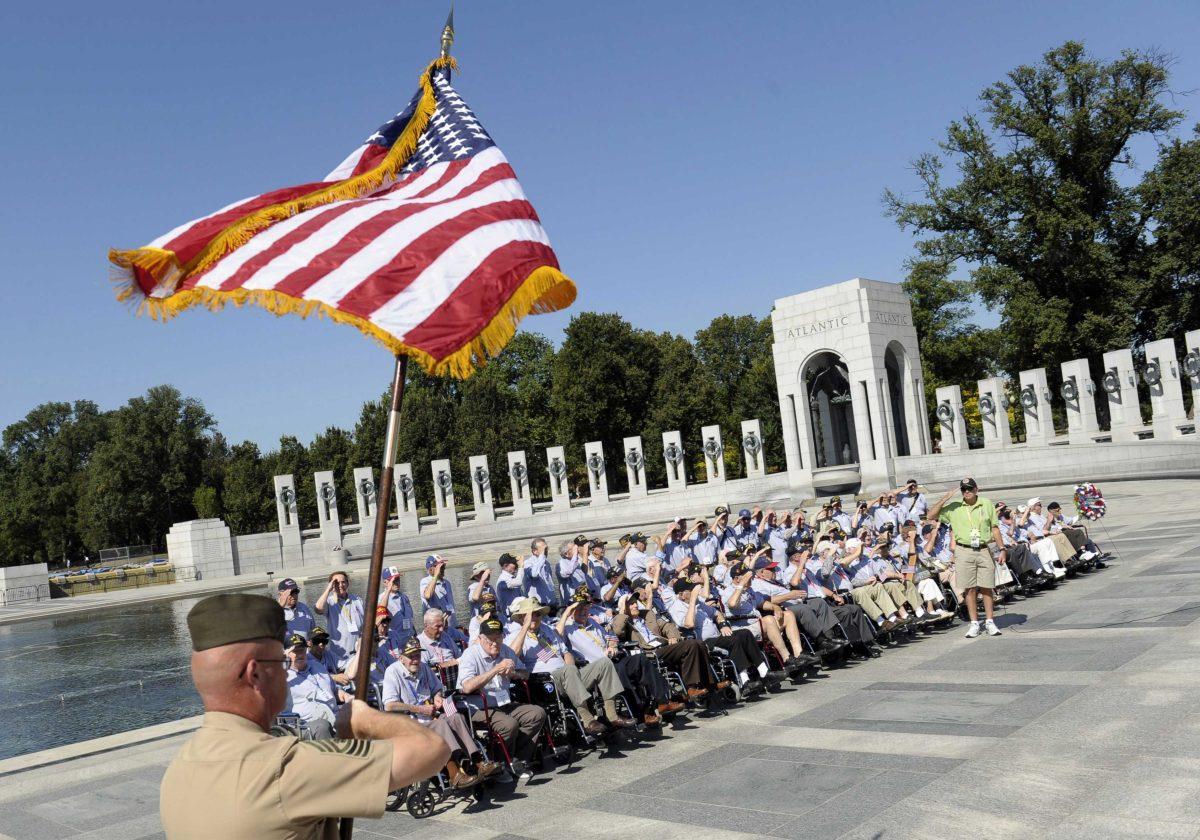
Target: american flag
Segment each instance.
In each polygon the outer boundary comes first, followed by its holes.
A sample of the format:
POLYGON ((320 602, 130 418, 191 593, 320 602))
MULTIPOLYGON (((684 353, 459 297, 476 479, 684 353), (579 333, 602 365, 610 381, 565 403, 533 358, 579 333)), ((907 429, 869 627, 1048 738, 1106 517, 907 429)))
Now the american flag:
POLYGON ((422 74, 420 88, 407 107, 372 134, 323 180, 251 197, 178 227, 138 250, 109 252, 124 298, 137 299, 157 317, 168 318, 194 305, 258 304, 276 313, 320 313, 358 327, 397 353, 409 354, 431 372, 467 377, 479 361, 502 350, 525 314, 563 309, 575 299, 575 285, 563 274, 538 217, 503 154, 450 83, 451 59, 438 59, 422 74))

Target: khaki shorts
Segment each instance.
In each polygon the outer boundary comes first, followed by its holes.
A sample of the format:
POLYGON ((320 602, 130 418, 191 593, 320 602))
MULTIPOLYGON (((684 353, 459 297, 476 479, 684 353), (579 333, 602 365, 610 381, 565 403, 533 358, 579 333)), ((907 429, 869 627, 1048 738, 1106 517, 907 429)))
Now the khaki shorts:
POLYGON ((995 564, 990 552, 987 548, 975 549, 957 544, 954 550, 956 583, 961 590, 974 588, 995 589, 995 564))

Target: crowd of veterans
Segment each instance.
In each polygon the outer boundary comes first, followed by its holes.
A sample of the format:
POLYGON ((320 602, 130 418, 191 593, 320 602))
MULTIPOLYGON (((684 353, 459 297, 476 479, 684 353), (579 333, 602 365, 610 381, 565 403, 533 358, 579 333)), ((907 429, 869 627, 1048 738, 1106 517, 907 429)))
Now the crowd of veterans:
POLYGON ((300 600, 300 588, 292 578, 278 583, 278 600, 286 618, 288 713, 301 719, 312 738, 333 738, 339 707, 349 702, 365 632, 375 634, 370 675, 377 708, 408 716, 444 738, 452 756, 443 769, 449 787, 465 789, 491 778, 528 780, 543 754, 548 709, 523 684, 540 677, 579 720, 584 737, 612 737, 624 730, 657 727, 677 714, 720 715, 723 705, 773 693, 785 679, 799 680, 817 669, 878 656, 887 648, 965 618, 968 638, 1002 633, 992 615, 995 596, 1056 586, 1074 568, 1101 566, 1107 557, 1058 504, 1031 498, 1013 507, 984 498, 969 477, 931 503, 915 481, 874 498, 846 503, 835 495, 809 518, 803 510, 716 509, 712 520, 675 518, 658 534, 626 533, 612 546, 602 538, 579 536, 552 548, 535 538, 524 556, 504 553, 495 562, 473 565, 465 600, 470 613, 460 614, 442 555, 427 557, 417 605, 403 590, 398 569, 385 569, 377 605, 351 592, 348 574, 336 571, 312 606, 300 600), (487 727, 503 756, 480 740, 476 726, 487 727))

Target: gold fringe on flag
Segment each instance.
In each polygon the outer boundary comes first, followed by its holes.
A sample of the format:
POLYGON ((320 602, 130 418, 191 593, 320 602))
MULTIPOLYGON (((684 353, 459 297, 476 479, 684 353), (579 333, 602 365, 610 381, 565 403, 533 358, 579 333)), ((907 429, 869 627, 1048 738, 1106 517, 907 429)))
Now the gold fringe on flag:
POLYGON ((366 319, 339 310, 319 301, 297 298, 273 290, 237 289, 223 291, 202 287, 180 291, 163 298, 146 298, 141 306, 156 320, 168 320, 188 309, 201 305, 215 312, 228 304, 240 307, 247 304, 259 306, 276 315, 295 314, 305 317, 313 314, 326 317, 338 323, 349 324, 376 340, 395 354, 404 354, 416 360, 431 375, 448 375, 460 379, 470 377, 477 367, 501 352, 515 333, 519 322, 528 314, 554 312, 571 305, 576 297, 576 287, 570 279, 553 267, 543 266, 536 269, 525 279, 486 326, 471 340, 440 360, 421 349, 406 344, 366 319))
POLYGON ((444 67, 458 69, 454 57, 440 57, 426 67, 419 79, 422 96, 413 115, 401 135, 380 164, 366 172, 292 200, 262 208, 237 220, 216 235, 205 248, 185 265, 181 266, 175 253, 164 249, 147 247, 129 250, 110 249, 109 258, 114 265, 128 272, 127 282, 123 275, 113 277, 118 284, 117 299, 127 301, 138 289, 133 274, 133 268, 140 268, 150 274, 161 289, 172 292, 181 280, 206 269, 222 257, 248 242, 253 236, 275 223, 315 207, 368 195, 390 180, 394 180, 415 150, 418 139, 425 130, 436 108, 436 99, 431 77, 434 70, 444 67))

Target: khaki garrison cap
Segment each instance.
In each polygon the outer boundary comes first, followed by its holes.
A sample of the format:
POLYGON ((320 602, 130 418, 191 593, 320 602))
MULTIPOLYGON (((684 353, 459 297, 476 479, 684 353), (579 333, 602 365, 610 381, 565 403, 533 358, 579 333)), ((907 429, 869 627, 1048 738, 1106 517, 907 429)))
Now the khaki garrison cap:
POLYGON ((283 608, 274 600, 263 596, 246 594, 222 594, 203 599, 192 608, 187 617, 188 628, 192 639, 193 650, 197 652, 217 647, 255 639, 266 638, 283 641, 286 630, 286 623, 283 608))

